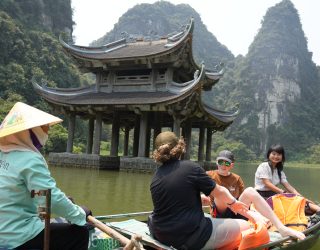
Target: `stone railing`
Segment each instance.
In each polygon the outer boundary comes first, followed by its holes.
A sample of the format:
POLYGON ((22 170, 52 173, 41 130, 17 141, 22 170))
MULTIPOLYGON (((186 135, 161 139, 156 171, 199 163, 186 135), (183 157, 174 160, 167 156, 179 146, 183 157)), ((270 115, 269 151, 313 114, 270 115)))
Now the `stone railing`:
POLYGON ((130 171, 147 172, 154 172, 158 166, 161 166, 159 164, 155 163, 153 159, 141 157, 121 157, 120 162, 120 170, 130 171))
POLYGON ((72 167, 87 168, 94 168, 112 170, 117 170, 119 169, 120 161, 120 157, 104 156, 97 155, 91 154, 81 154, 61 153, 50 153, 48 158, 48 162, 50 166, 72 167))
MULTIPOLYGON (((82 154, 60 153, 50 153, 48 158, 48 162, 50 166, 70 167, 87 168, 93 168, 109 170, 121 170, 125 171, 146 172, 154 172, 160 165, 150 158, 138 157, 122 157, 102 156, 91 154, 82 154)), ((215 163, 209 162, 198 162, 198 164, 206 170, 215 169, 215 163)))

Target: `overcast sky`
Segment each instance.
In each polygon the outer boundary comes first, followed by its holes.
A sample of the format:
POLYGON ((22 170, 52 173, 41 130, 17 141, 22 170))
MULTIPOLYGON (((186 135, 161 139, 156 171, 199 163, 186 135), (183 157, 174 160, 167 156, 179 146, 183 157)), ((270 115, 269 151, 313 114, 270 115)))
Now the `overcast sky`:
MULTIPOLYGON (((268 8, 273 6, 282 0, 169 0, 170 3, 177 4, 184 3, 188 4, 198 12, 203 22, 211 33, 236 56, 239 54, 245 55, 257 32, 261 25, 261 21, 268 8)), ((153 3, 157 0, 119 0, 115 1, 99 0, 71 0, 74 11, 73 19, 76 23, 73 34, 76 39, 76 44, 81 45, 87 45, 91 42, 101 37, 111 30, 120 17, 130 8, 140 3, 153 3)), ((313 61, 318 65, 320 65, 320 0, 291 0, 298 11, 304 32, 308 40, 308 45, 309 51, 313 52, 313 61)))

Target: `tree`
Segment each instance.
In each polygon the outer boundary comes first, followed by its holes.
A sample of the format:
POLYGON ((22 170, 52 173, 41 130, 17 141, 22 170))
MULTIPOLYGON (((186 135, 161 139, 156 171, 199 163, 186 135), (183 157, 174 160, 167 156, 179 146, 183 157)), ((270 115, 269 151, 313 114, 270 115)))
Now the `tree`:
POLYGON ((68 133, 66 129, 60 124, 59 124, 52 126, 49 131, 49 138, 44 148, 45 153, 54 152, 65 152, 67 144, 68 133))

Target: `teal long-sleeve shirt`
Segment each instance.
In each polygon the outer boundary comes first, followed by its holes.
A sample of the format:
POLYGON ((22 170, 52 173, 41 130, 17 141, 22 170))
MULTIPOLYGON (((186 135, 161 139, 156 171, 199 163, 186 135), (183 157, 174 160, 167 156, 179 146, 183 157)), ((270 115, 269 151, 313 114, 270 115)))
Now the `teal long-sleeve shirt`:
POLYGON ((11 249, 21 245, 38 235, 44 228, 44 222, 38 217, 37 207, 39 202, 43 204, 43 200, 39 201, 42 198, 31 198, 31 190, 42 190, 51 189, 51 212, 65 218, 74 224, 83 225, 86 223, 86 218, 85 213, 82 208, 72 203, 61 190, 56 187, 56 182, 51 176, 45 160, 40 153, 28 151, 13 151, 6 153, 0 151, 0 248, 11 249))

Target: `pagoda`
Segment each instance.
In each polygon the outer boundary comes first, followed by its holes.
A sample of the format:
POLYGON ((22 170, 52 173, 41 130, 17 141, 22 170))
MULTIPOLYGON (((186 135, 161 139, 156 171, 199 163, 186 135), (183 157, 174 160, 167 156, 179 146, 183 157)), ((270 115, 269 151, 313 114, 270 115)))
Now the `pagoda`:
MULTIPOLYGON (((233 112, 228 112, 217 110, 203 100, 203 92, 211 90, 223 75, 223 67, 216 70, 207 70, 204 65, 198 65, 193 59, 192 45, 194 22, 192 18, 190 22, 181 32, 156 40, 137 39, 128 41, 124 38, 98 47, 88 47, 68 44, 60 36, 60 41, 65 52, 74 59, 81 71, 85 73, 91 72, 96 76, 95 84, 83 87, 66 89, 56 88, 51 88, 33 81, 33 87, 55 110, 64 114, 68 117, 68 137, 66 153, 72 154, 76 119, 83 119, 88 121, 88 128, 86 153, 81 156, 86 159, 100 158, 100 146, 103 124, 110 124, 112 128, 111 143, 109 162, 119 159, 112 168, 117 168, 121 165, 118 153, 120 129, 124 131, 123 150, 123 159, 137 160, 137 165, 141 165, 141 161, 150 158, 154 139, 161 131, 170 130, 185 138, 187 146, 183 159, 190 159, 191 137, 192 130, 198 132, 199 140, 197 145, 199 162, 211 162, 212 134, 216 131, 223 131, 231 124, 238 114, 238 110, 233 112), (132 136, 132 153, 129 157, 129 134, 131 130, 132 136)), ((109 163, 99 161, 98 167, 109 163)), ((52 159, 60 158, 55 155, 52 159)), ((89 161, 83 160, 86 165, 89 161)))

